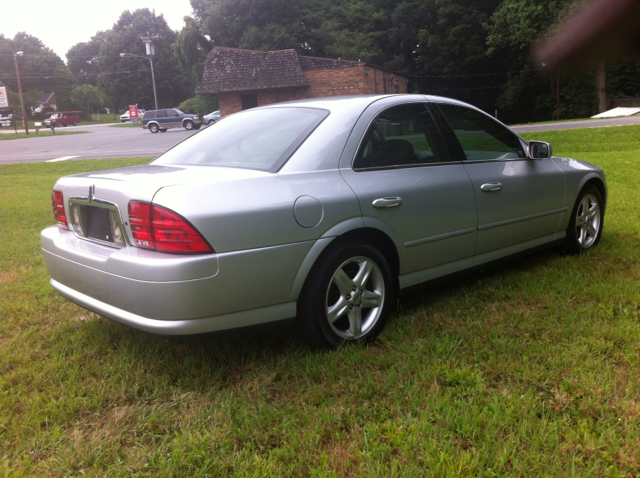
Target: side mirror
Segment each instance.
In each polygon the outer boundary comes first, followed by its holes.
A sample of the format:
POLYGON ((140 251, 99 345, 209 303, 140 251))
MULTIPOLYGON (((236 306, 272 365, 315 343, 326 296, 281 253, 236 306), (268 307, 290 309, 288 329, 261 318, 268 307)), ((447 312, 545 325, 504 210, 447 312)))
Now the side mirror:
POLYGON ((551 157, 553 153, 552 151, 552 147, 549 143, 538 141, 529 141, 529 157, 532 159, 546 159, 551 157))

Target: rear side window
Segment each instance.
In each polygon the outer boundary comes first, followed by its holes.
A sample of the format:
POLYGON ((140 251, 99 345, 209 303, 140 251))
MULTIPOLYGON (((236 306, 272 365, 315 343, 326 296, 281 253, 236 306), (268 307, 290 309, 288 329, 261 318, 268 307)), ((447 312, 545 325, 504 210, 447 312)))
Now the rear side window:
POLYGON ((288 107, 249 110, 229 116, 215 123, 157 158, 152 164, 177 165, 201 165, 246 168, 273 172, 277 171, 308 136, 329 114, 328 110, 314 108, 288 107))
POLYGON ((490 117, 478 111, 462 106, 442 103, 438 105, 463 149, 466 159, 470 161, 501 159, 513 159, 525 157, 521 142, 514 133, 490 117))
POLYGON ((156 113, 156 118, 162 118, 167 117, 167 111, 165 110, 157 110, 156 113))
POLYGON ((430 113, 423 104, 417 102, 393 107, 386 110, 379 114, 370 127, 359 150, 353 165, 354 169, 363 169, 419 165, 438 162, 443 162, 448 160, 441 137, 430 113))
POLYGON ((144 113, 143 120, 146 120, 155 119, 156 115, 156 111, 149 111, 144 113))

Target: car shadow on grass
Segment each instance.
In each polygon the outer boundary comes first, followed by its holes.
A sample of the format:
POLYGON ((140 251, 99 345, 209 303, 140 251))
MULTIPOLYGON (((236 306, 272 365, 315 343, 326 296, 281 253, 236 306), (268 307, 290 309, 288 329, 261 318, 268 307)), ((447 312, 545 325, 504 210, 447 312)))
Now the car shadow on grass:
MULTIPOLYGON (((335 352, 314 352, 298 340, 292 327, 261 330, 235 331, 185 339, 159 337, 124 326, 92 313, 92 319, 84 322, 77 345, 97 356, 108 356, 110 363, 105 365, 129 375, 139 376, 136 381, 159 383, 189 391, 228 387, 256 376, 299 374, 306 376, 308 372, 300 370, 298 364, 305 363, 314 370, 317 363, 334 360, 330 357, 336 354, 343 357, 382 352, 389 349, 402 349, 402 343, 420 337, 437 340, 440 335, 452 333, 447 324, 457 321, 456 312, 445 312, 466 307, 465 313, 469 312, 469 306, 461 303, 460 297, 466 297, 466 301, 485 300, 500 301, 504 283, 516 287, 529 276, 555 266, 553 263, 562 259, 555 251, 548 251, 520 258, 511 262, 484 269, 442 283, 418 286, 409 294, 398 299, 396 309, 381 336, 370 346, 359 344, 346 346, 335 352), (446 318, 440 313, 430 314, 439 307, 444 307, 446 318)), ((506 292, 506 298, 514 292, 506 292)))

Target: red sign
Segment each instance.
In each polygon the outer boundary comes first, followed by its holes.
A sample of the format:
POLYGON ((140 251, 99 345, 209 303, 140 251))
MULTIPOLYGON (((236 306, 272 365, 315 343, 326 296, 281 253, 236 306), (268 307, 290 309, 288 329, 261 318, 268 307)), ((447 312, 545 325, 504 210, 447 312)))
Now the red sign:
POLYGON ((137 120, 138 118, 138 110, 137 105, 129 105, 129 109, 130 117, 131 120, 137 120))

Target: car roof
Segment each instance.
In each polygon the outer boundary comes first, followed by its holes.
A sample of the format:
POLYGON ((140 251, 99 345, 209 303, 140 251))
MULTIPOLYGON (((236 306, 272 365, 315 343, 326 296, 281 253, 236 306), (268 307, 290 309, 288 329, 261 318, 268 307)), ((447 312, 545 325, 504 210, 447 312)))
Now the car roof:
POLYGON ((473 107, 473 106, 463 102, 454 99, 432 95, 412 94, 391 94, 375 95, 350 95, 327 97, 303 99, 277 103, 256 107, 255 109, 279 107, 309 107, 326 109, 332 112, 347 110, 362 111, 372 104, 383 99, 390 98, 395 98, 399 101, 416 101, 416 99, 422 99, 426 101, 450 103, 473 107))

